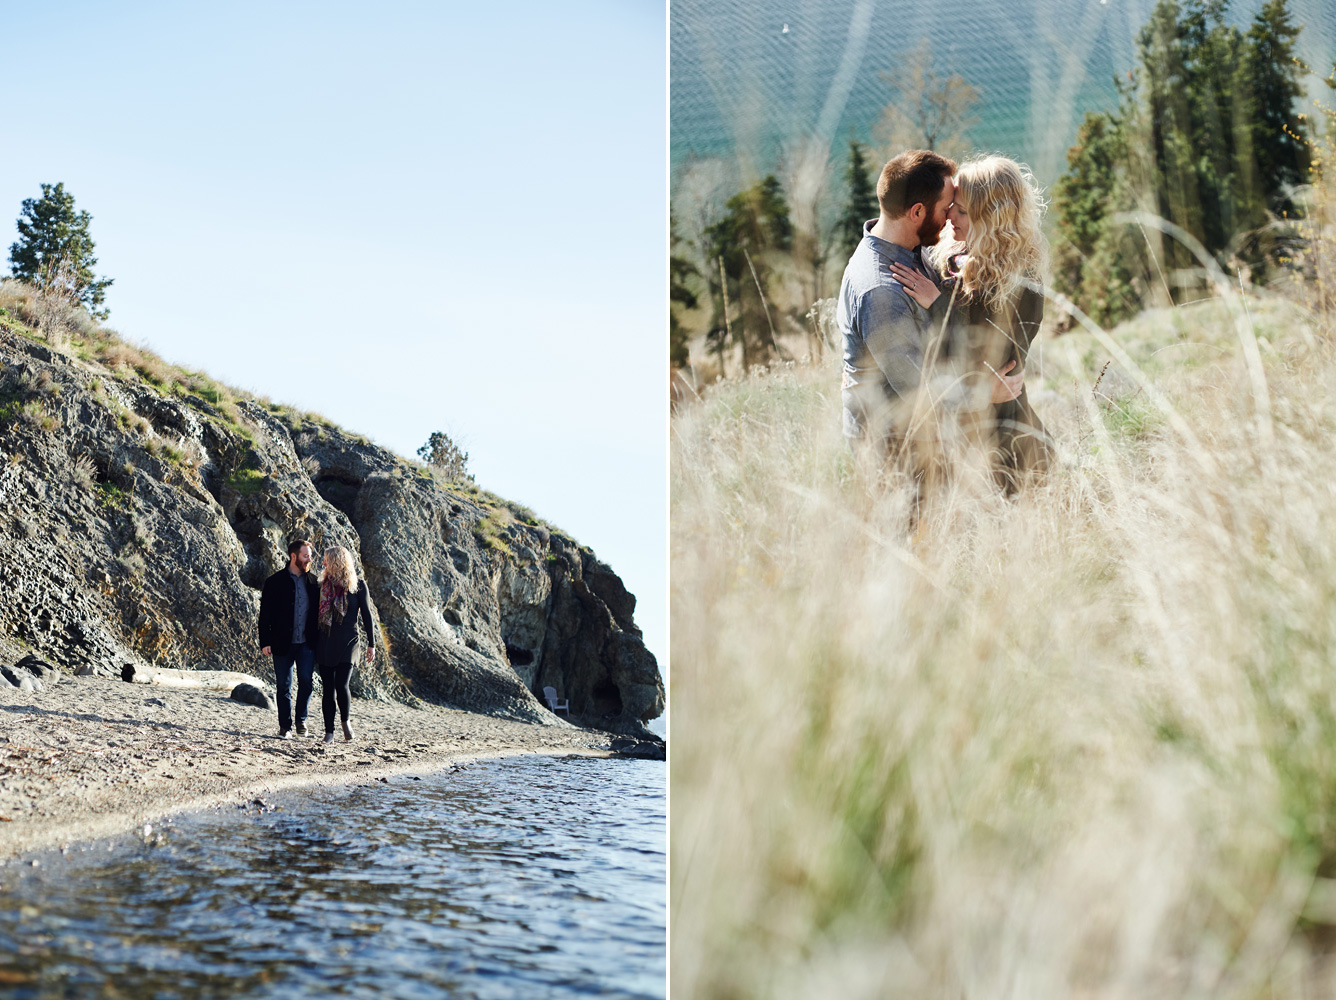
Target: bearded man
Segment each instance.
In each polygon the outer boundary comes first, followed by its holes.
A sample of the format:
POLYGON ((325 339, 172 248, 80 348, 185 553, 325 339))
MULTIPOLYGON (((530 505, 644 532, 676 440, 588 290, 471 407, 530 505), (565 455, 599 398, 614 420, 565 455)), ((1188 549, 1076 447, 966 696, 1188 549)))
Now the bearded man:
MULTIPOLYGON (((926 309, 911 297, 912 285, 922 282, 940 286, 941 278, 923 259, 923 249, 937 244, 954 201, 956 162, 931 151, 911 150, 894 157, 882 170, 876 187, 880 216, 864 223, 864 233, 844 272, 835 316, 843 337, 843 431, 846 438, 890 446, 903 433, 921 388, 929 388, 940 397, 929 402, 952 405, 958 379, 950 371, 923 371, 934 360, 929 350, 934 338, 943 335, 952 297, 943 293, 926 309), (891 264, 902 265, 893 274, 891 264)), ((1024 386, 1022 374, 1008 375, 1009 368, 999 372, 993 402, 1014 399, 1024 386)))
POLYGON ((296 732, 299 737, 307 735, 306 721, 313 684, 319 600, 319 587, 309 572, 312 556, 311 544, 304 539, 296 539, 288 545, 289 564, 265 580, 261 593, 258 632, 259 643, 264 654, 273 657, 276 681, 280 739, 291 739, 293 724, 293 708, 290 696, 294 666, 297 673, 296 732))

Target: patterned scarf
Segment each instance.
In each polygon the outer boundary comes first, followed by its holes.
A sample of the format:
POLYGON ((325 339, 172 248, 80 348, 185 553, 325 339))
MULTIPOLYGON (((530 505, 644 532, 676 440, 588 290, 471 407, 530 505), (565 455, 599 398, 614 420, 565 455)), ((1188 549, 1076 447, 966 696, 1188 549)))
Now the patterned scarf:
POLYGON ((326 630, 330 629, 335 621, 341 622, 347 610, 347 591, 337 586, 329 579, 321 582, 319 612, 319 624, 322 629, 326 630))

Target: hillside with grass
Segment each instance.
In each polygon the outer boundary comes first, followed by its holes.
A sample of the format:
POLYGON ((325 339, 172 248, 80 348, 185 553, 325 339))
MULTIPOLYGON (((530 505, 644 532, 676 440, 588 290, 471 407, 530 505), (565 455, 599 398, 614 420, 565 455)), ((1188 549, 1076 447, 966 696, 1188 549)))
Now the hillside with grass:
POLYGON ((1326 997, 1336 992, 1331 946, 1336 907, 1336 328, 1331 311, 1330 244, 1312 238, 1308 283, 1242 293, 1225 278, 1206 301, 1147 311, 1115 328, 1044 334, 1031 350, 1027 380, 1033 403, 1056 442, 1060 460, 1042 483, 1006 500, 977 456, 958 454, 948 489, 911 534, 907 482, 858 460, 840 437, 839 357, 728 378, 678 407, 672 432, 672 616, 675 728, 671 883, 674 993, 697 997, 1326 997))
POLYGON ((167 362, 99 325, 83 309, 12 280, 0 283, 0 535, 4 553, 0 573, 0 660, 35 654, 66 671, 118 677, 127 665, 242 671, 273 682, 272 663, 259 651, 255 633, 260 585, 287 562, 287 540, 304 536, 317 549, 340 543, 352 550, 371 591, 383 655, 354 674, 354 695, 414 702, 420 700, 533 721, 554 721, 542 700, 542 688, 553 686, 579 722, 638 735, 664 708, 663 678, 634 621, 635 598, 595 553, 526 508, 388 450, 319 416, 253 396, 167 362))

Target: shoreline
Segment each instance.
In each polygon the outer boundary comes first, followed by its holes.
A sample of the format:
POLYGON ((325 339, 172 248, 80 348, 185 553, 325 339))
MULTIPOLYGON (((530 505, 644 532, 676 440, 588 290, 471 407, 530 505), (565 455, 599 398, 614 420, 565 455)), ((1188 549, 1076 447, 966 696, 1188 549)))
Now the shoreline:
POLYGON ((435 772, 461 762, 528 754, 611 756, 611 735, 564 724, 535 725, 439 707, 411 708, 402 704, 354 699, 351 720, 357 740, 324 745, 318 700, 312 699, 315 736, 278 740, 276 712, 236 703, 220 692, 147 686, 94 677, 65 678, 39 692, 0 689, 0 865, 22 855, 130 832, 133 828, 185 812, 254 801, 259 796, 314 786, 352 785, 416 771, 435 772))

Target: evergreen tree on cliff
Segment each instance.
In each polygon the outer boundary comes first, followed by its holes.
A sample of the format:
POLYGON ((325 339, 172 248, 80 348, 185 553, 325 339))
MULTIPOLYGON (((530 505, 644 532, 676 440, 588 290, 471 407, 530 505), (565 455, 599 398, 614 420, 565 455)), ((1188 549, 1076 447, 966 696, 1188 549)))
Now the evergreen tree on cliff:
POLYGON ((473 481, 474 477, 467 469, 469 455, 460 449, 446 433, 437 430, 431 434, 426 444, 419 448, 417 454, 423 462, 443 473, 447 481, 453 482, 463 480, 473 481))
POLYGON ((880 215, 875 186, 870 177, 868 160, 861 145, 851 138, 849 145, 849 161, 845 176, 848 193, 847 200, 838 225, 839 236, 844 255, 849 257, 863 236, 863 223, 880 215))
POLYGON ((13 277, 27 282, 45 291, 55 291, 82 305, 95 319, 106 319, 110 312, 101 307, 113 279, 96 277, 92 271, 98 260, 93 255, 95 245, 89 230, 92 216, 86 211, 76 211, 73 196, 64 190, 63 182, 54 185, 42 184, 42 198, 23 200, 21 217, 16 221, 20 239, 11 245, 9 261, 13 277))

